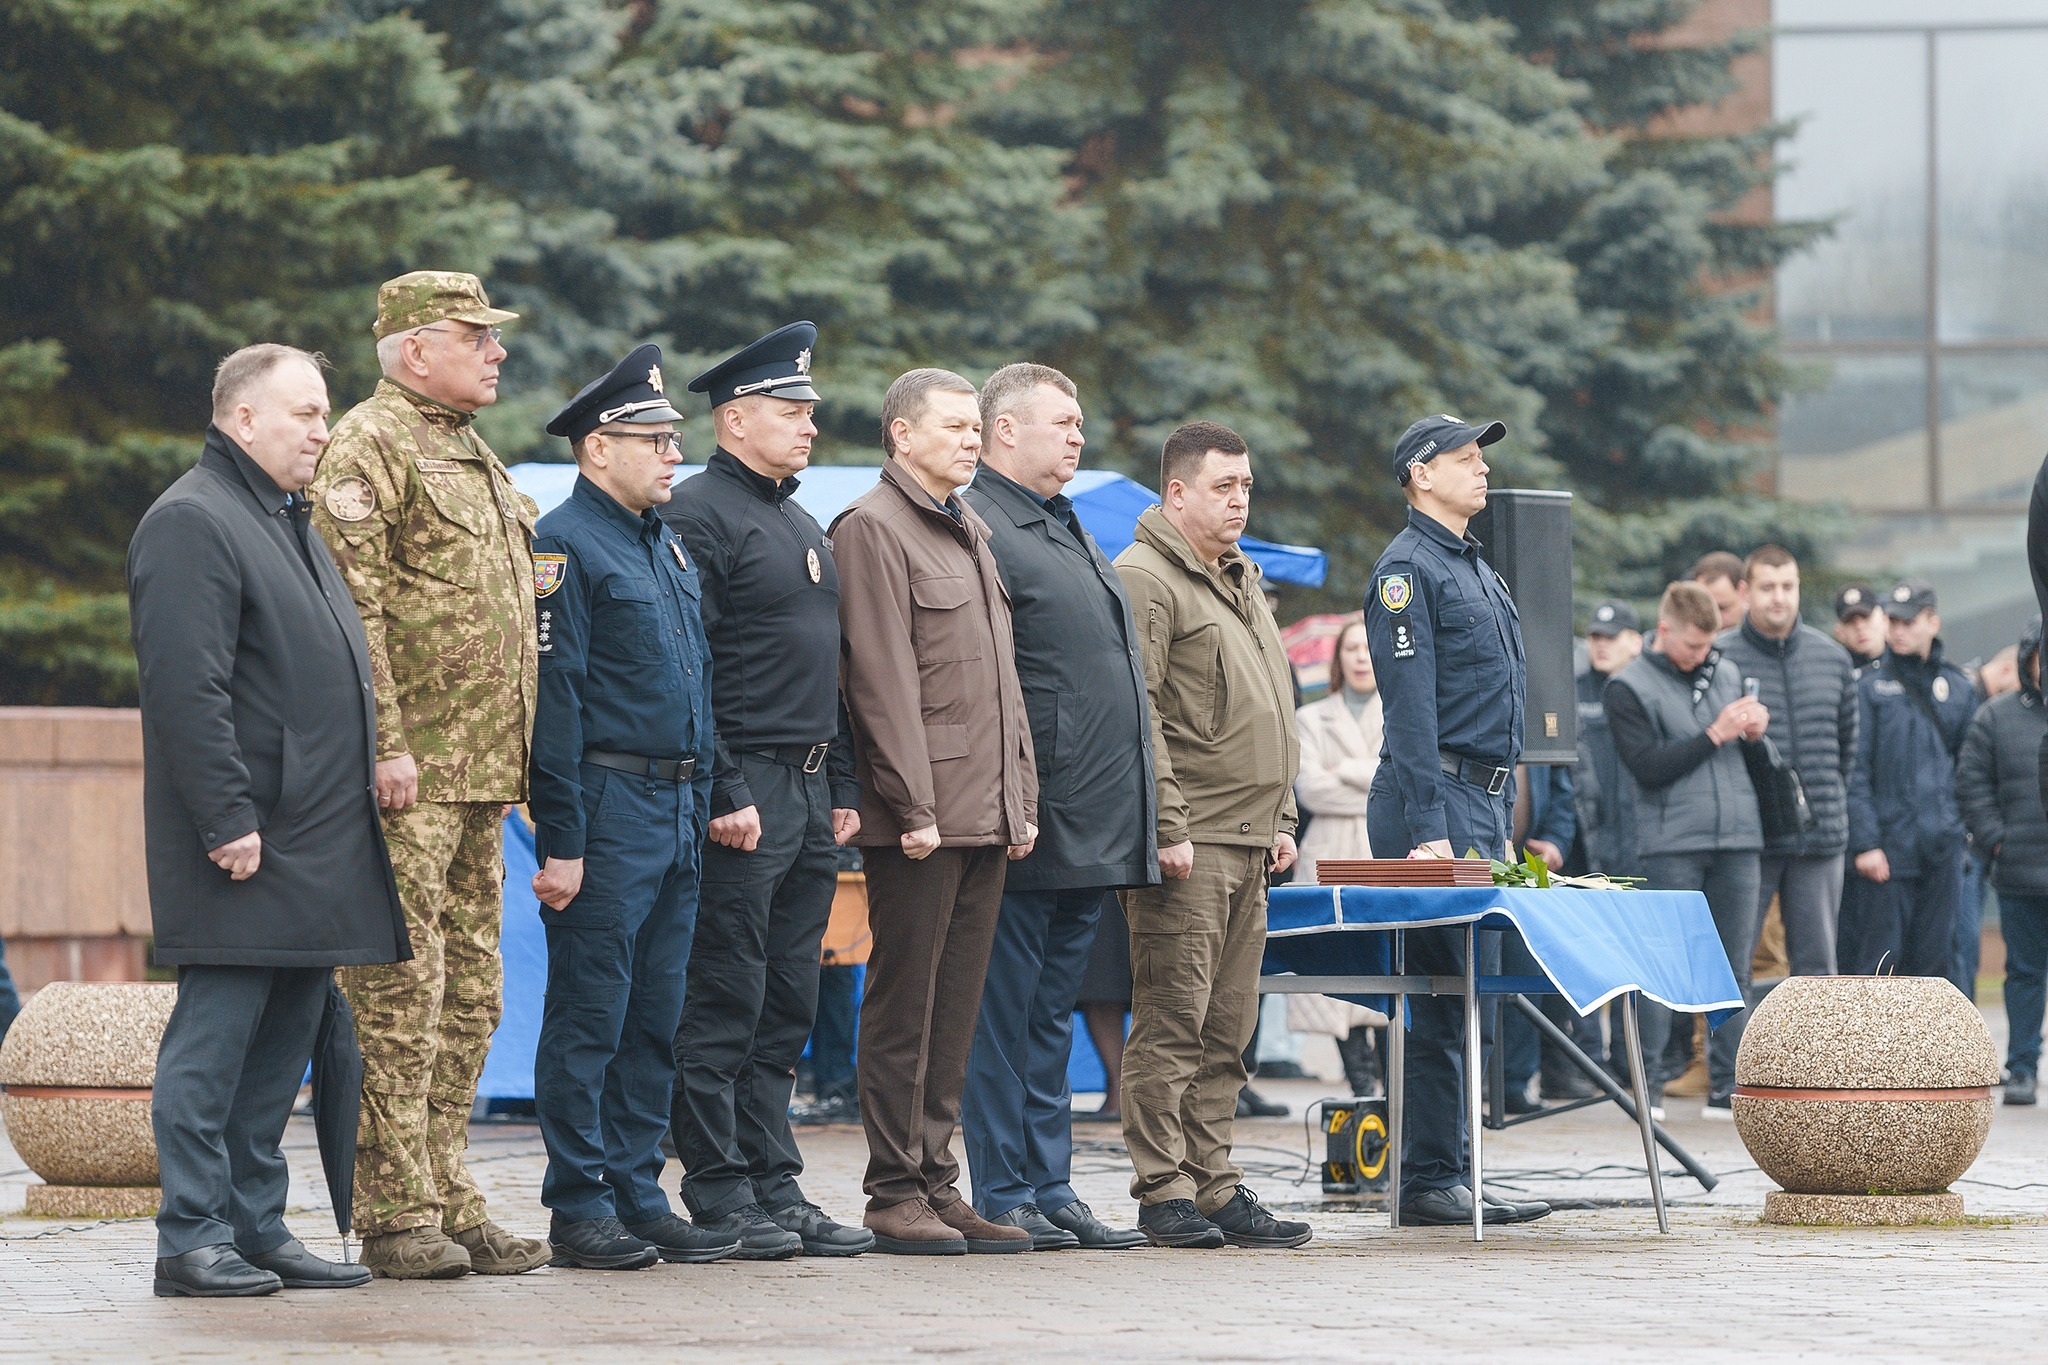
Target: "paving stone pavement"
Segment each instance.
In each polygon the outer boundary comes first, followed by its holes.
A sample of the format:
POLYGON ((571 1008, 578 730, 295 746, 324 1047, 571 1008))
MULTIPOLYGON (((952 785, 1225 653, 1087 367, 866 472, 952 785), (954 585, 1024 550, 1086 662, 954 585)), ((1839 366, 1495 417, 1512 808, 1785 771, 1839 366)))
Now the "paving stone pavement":
MULTIPOLYGON (((1750 1164, 1730 1123, 1701 1120, 1695 1102, 1672 1100, 1669 1130, 1723 1180, 1710 1195, 1665 1163, 1674 1207, 1672 1235, 1656 1234, 1634 1127, 1608 1105, 1487 1136, 1490 1176, 1537 1196, 1592 1203, 1516 1229, 1490 1229, 1483 1245, 1454 1229, 1388 1230, 1383 1214, 1326 1203, 1304 1165, 1303 1107, 1330 1089, 1315 1081, 1261 1084, 1297 1116, 1240 1125, 1240 1154, 1259 1195, 1315 1225, 1316 1241, 1294 1252, 1122 1252, 665 1266, 636 1274, 542 1270, 525 1276, 294 1292, 246 1301, 157 1300, 149 1292, 154 1230, 148 1221, 48 1225, 20 1216, 28 1172, 0 1138, 0 1360, 367 1358, 438 1362, 478 1358, 823 1362, 957 1357, 1004 1361, 1169 1361, 1569 1359, 1939 1361, 2027 1357, 2048 1314, 2048 1116, 2001 1107, 1985 1153, 1960 1185, 1972 1219, 1957 1227, 1871 1230, 1786 1229, 1757 1222, 1768 1183, 1750 1164)), ((499 1220, 525 1233, 543 1234, 541 1142, 530 1123, 475 1124, 471 1162, 499 1220)), ((857 1220, 864 1145, 856 1127, 805 1131, 809 1194, 840 1217, 857 1220)), ((1129 1223, 1128 1168, 1114 1129, 1080 1124, 1076 1184, 1099 1213, 1129 1223)), ((338 1253, 309 1122, 293 1120, 293 1227, 316 1251, 338 1253)))

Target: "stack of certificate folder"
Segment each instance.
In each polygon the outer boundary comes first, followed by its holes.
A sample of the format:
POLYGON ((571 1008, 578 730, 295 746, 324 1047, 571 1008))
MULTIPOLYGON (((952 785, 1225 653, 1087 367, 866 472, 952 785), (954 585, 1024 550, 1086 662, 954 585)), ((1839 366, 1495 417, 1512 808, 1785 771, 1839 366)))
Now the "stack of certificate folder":
POLYGON ((1317 865, 1318 884, 1329 886, 1431 887, 1490 887, 1494 885, 1492 866, 1488 860, 1472 858, 1419 858, 1415 859, 1318 859, 1317 865))

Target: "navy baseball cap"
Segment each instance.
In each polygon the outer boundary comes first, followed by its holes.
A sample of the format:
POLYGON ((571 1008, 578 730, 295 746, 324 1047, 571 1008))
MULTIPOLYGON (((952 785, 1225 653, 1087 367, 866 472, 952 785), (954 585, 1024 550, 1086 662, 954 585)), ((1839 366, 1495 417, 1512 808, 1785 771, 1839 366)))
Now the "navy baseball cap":
POLYGON ((684 420, 666 399, 660 367, 661 349, 652 343, 637 347, 604 376, 585 386, 545 427, 548 434, 577 441, 609 422, 650 425, 684 420))
POLYGON ((1593 610, 1586 632, 1588 636, 1613 637, 1625 630, 1640 631, 1640 622, 1638 614, 1632 605, 1619 599, 1609 599, 1598 604, 1593 610))
POLYGON ((693 393, 707 393, 713 409, 749 393, 799 401, 817 401, 819 397, 812 384, 811 367, 818 330, 813 322, 799 321, 774 330, 689 381, 688 390, 693 393))
POLYGON ((1449 414, 1435 414, 1421 419, 1410 425, 1398 441, 1394 451, 1393 469, 1397 482, 1405 486, 1409 482, 1411 465, 1429 461, 1442 451, 1457 449, 1475 441, 1483 447, 1501 440, 1506 435, 1506 427, 1498 420, 1475 425, 1449 414))
POLYGON ((1876 589, 1867 583, 1854 583, 1842 587, 1834 596, 1834 609, 1838 623, 1878 610, 1880 606, 1880 597, 1876 589))
POLYGON ((1888 616, 1895 620, 1908 621, 1914 619, 1923 611, 1937 609, 1936 595, 1932 585, 1923 580, 1911 579, 1899 582, 1884 596, 1884 608, 1888 616))

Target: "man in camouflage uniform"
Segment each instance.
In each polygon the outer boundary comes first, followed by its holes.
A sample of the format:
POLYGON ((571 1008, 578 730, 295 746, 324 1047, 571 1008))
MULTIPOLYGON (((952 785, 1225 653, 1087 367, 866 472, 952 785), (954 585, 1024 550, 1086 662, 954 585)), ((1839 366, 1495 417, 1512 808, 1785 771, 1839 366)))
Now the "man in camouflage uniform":
POLYGON ((517 315, 491 307, 478 278, 467 274, 419 270, 382 285, 374 330, 384 381, 336 424, 311 490, 315 522, 342 566, 365 626, 377 703, 377 796, 416 956, 408 963, 340 970, 364 1056, 365 1078, 355 1177, 354 1227, 365 1239, 362 1261, 378 1275, 400 1279, 519 1273, 549 1260, 545 1242, 517 1237, 489 1221, 483 1197, 463 1164, 468 1118, 491 1036, 501 1014, 502 821, 506 804, 524 799, 537 686, 531 540, 537 510, 474 430, 474 412, 494 401, 503 349, 497 326, 517 315))

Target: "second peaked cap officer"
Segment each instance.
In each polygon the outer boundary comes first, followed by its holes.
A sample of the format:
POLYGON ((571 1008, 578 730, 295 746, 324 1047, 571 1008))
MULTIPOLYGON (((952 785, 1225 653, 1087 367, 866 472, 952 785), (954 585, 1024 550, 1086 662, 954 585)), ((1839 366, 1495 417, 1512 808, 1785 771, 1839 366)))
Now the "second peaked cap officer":
POLYGON ((672 1041, 680 1018, 698 895, 699 851, 707 816, 713 743, 708 650, 697 606, 700 582, 684 546, 652 511, 670 498, 670 478, 681 456, 655 346, 647 344, 578 394, 546 427, 572 443, 580 472, 568 500, 538 521, 533 557, 539 656, 539 701, 533 743, 531 802, 540 870, 533 879, 549 950, 546 994, 535 1067, 535 1101, 548 1157, 541 1199, 552 1211, 553 1264, 594 1269, 643 1269, 657 1261, 711 1261, 738 1251, 738 1238, 712 1235, 675 1216, 659 1184, 673 1075, 672 1041))
POLYGON ((700 609, 713 660, 713 709, 718 735, 700 904, 676 1056, 672 1133, 685 1166, 681 1195, 699 1226, 740 1239, 742 1259, 857 1255, 874 1245, 871 1231, 839 1225, 807 1199, 797 1180, 804 1166, 788 1118, 794 1070, 813 1027, 822 943, 837 885, 836 849, 859 828, 860 791, 838 701, 840 585, 825 532, 793 497, 817 432, 811 366, 818 329, 799 321, 762 337, 692 380, 689 391, 708 395, 718 445, 704 472, 686 481, 661 514, 694 557, 702 591, 700 609))

